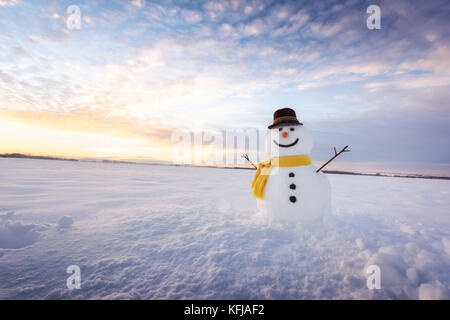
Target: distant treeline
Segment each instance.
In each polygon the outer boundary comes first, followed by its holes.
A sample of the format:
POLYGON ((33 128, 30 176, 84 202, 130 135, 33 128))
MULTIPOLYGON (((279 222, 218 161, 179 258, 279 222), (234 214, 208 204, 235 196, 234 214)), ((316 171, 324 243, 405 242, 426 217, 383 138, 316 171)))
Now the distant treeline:
MULTIPOLYGON (((406 178, 412 178, 431 179, 435 179, 450 180, 450 177, 442 176, 435 176, 416 174, 397 174, 375 173, 369 173, 351 172, 347 171, 327 170, 323 170, 322 172, 326 174, 337 174, 348 175, 371 176, 385 177, 406 178)), ((223 167, 226 169, 236 169, 255 170, 255 168, 249 167, 223 167)), ((213 166, 208 166, 211 167, 213 166)))
POLYGON ((42 156, 27 155, 19 153, 9 153, 7 154, 0 154, 0 157, 7 158, 17 158, 36 159, 54 160, 73 161, 78 161, 77 159, 63 158, 58 157, 42 156))
POLYGON ((355 172, 328 170, 323 170, 324 173, 331 174, 336 174, 353 175, 374 176, 386 177, 407 178, 414 178, 431 179, 435 179, 450 180, 450 177, 442 176, 432 176, 428 175, 412 174, 395 174, 373 173, 363 173, 355 172))

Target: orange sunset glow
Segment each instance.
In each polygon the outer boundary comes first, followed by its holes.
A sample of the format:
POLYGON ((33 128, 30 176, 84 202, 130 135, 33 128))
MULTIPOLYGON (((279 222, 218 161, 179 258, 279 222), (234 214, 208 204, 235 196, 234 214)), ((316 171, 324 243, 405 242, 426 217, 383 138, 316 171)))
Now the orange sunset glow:
POLYGON ((150 1, 128 1, 106 4, 79 2, 79 17, 68 11, 65 2, 41 3, 5 0, 0 2, 1 21, 0 34, 0 153, 15 153, 78 158, 170 160, 176 142, 172 137, 176 130, 214 132, 253 128, 264 134, 275 110, 281 107, 292 107, 316 137, 312 157, 317 161, 327 160, 335 146, 351 145, 354 152, 350 159, 360 171, 376 163, 379 169, 401 168, 408 171, 423 169, 448 171, 450 158, 447 149, 450 74, 448 37, 437 26, 446 22, 437 17, 427 26, 412 25, 397 17, 424 15, 420 21, 427 21, 426 14, 400 5, 385 6, 382 20, 391 27, 371 31, 365 26, 366 12, 357 7, 310 10, 294 4, 244 5, 238 1, 228 3, 208 2, 185 6, 173 3, 164 5, 150 1))

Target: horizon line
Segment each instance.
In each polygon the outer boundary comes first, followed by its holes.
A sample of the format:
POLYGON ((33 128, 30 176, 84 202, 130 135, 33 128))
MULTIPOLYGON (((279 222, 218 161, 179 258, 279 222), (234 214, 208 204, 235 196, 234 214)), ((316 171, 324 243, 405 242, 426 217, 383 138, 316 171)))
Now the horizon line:
MULTIPOLYGON (((46 155, 15 152, 9 153, 0 153, 0 158, 24 159, 47 160, 76 161, 84 162, 115 163, 144 164, 155 165, 155 164, 178 166, 206 167, 223 168, 248 169, 254 169, 250 164, 228 164, 206 163, 183 163, 179 164, 172 161, 162 160, 153 158, 135 157, 113 158, 115 157, 70 157, 54 155, 46 155)), ((405 170, 385 169, 372 169, 368 168, 352 169, 345 169, 341 160, 341 166, 337 163, 333 163, 332 167, 325 170, 328 173, 332 172, 353 174, 372 175, 381 175, 416 176, 450 179, 450 175, 447 170, 432 170, 426 171, 418 169, 405 170)), ((359 164, 368 162, 361 161, 359 162, 353 162, 359 164)), ((343 163, 349 165, 351 162, 347 161, 343 163)), ((318 163, 317 159, 313 164, 318 163)))

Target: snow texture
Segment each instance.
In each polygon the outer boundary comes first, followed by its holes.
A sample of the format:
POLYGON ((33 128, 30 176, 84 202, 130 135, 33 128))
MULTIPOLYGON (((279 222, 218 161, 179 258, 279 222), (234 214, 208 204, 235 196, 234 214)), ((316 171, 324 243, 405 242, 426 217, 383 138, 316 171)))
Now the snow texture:
POLYGON ((449 299, 450 273, 450 223, 449 206, 450 181, 436 180, 338 175, 327 175, 332 188, 333 213, 320 228, 305 228, 279 223, 270 223, 257 212, 255 199, 250 196, 249 183, 255 171, 226 169, 17 159, 0 159, 0 299, 413 299, 449 299), (377 263, 381 272, 381 289, 368 290, 366 268, 377 263), (66 269, 72 265, 80 266, 81 273, 81 289, 68 290, 66 269))

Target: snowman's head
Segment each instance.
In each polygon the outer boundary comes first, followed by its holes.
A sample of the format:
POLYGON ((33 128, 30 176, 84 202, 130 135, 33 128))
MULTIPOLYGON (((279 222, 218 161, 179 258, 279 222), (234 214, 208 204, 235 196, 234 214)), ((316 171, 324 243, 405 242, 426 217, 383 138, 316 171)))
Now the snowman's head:
POLYGON ((267 140, 268 153, 270 157, 290 156, 299 155, 308 155, 311 153, 313 144, 311 135, 303 125, 284 123, 270 129, 267 140))

